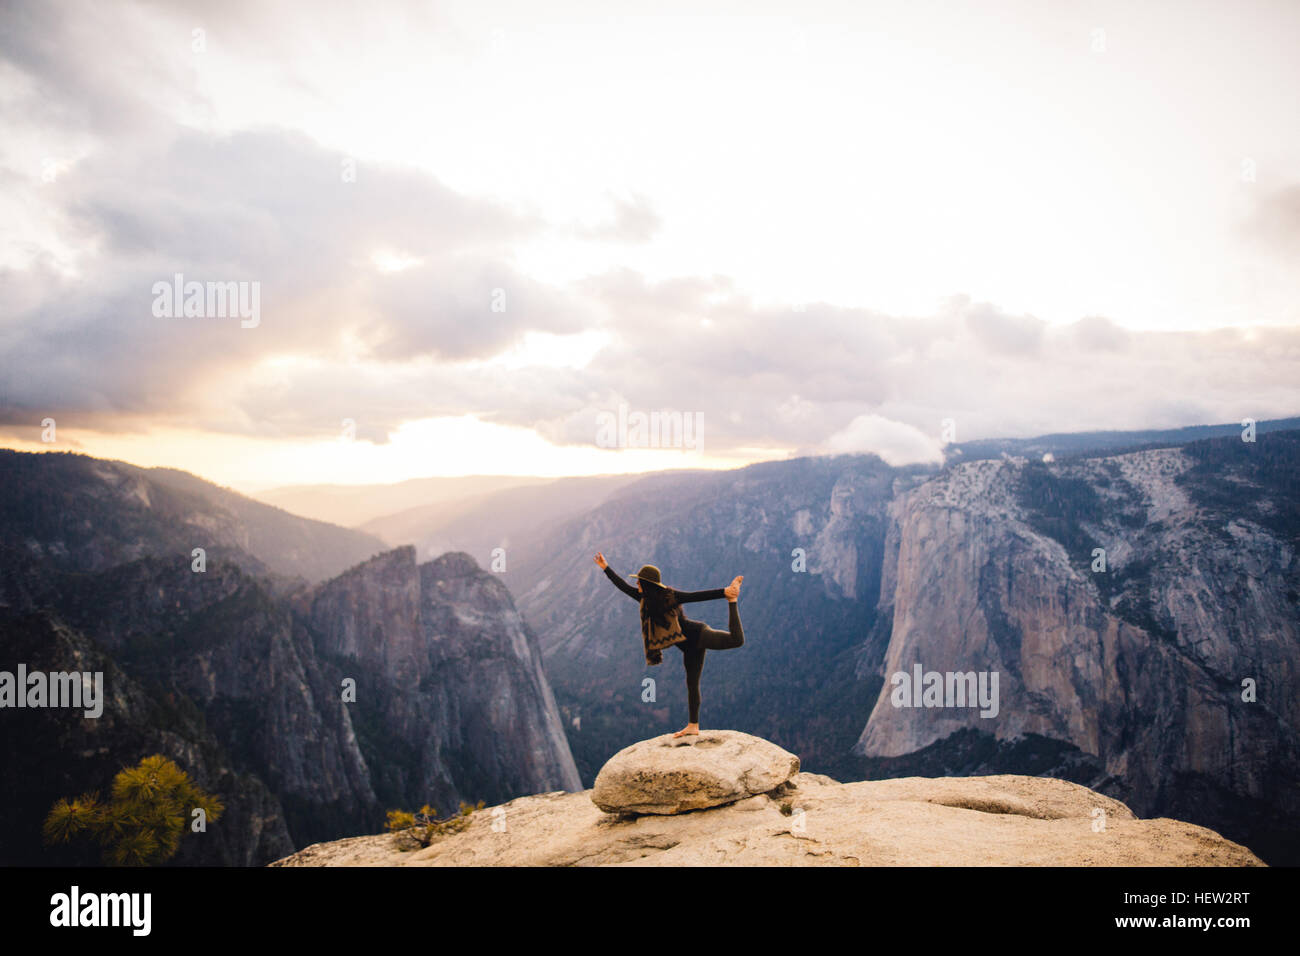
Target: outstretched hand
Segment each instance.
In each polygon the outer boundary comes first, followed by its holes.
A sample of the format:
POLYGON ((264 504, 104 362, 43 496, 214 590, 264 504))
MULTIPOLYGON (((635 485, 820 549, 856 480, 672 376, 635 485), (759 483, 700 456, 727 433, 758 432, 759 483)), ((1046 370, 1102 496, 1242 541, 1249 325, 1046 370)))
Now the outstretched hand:
POLYGON ((602 553, 598 552, 593 559, 595 562, 602 570, 607 568, 608 564, 602 553))
POLYGON ((743 575, 738 575, 733 580, 723 591, 729 601, 735 602, 738 598, 739 590, 743 580, 743 575))

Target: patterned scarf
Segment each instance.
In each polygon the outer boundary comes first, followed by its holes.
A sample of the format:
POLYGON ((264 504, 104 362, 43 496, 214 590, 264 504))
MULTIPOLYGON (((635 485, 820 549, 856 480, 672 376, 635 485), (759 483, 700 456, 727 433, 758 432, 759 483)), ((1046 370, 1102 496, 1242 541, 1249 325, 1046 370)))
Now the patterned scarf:
POLYGON ((681 628, 680 609, 670 592, 664 589, 664 605, 658 614, 650 607, 651 601, 643 597, 640 603, 640 613, 646 664, 653 666, 662 663, 662 649, 685 641, 686 637, 681 628))

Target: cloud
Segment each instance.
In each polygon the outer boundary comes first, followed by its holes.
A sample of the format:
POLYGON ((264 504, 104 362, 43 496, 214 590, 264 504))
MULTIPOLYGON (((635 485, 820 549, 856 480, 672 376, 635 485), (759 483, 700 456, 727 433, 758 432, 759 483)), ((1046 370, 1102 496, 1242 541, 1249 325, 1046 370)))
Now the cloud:
POLYGON ((1119 352, 1125 350, 1132 339, 1128 332, 1104 316, 1087 316, 1069 326, 1075 343, 1084 350, 1096 352, 1119 352))
POLYGON ((857 416, 843 429, 830 436, 826 442, 827 450, 834 453, 874 453, 892 466, 925 463, 942 463, 944 459, 942 448, 937 439, 909 425, 887 419, 875 414, 857 416))
POLYGON ((180 129, 164 144, 152 139, 137 150, 106 150, 79 162, 46 191, 45 206, 84 253, 74 277, 38 260, 28 268, 0 270, 0 284, 13 306, 0 325, 0 422, 29 421, 33 412, 56 413, 107 428, 115 415, 186 419, 214 400, 229 402, 241 376, 263 362, 293 355, 345 364, 356 359, 409 362, 425 358, 483 359, 496 354, 528 331, 577 332, 585 325, 582 304, 519 273, 510 263, 512 243, 541 231, 543 224, 514 210, 456 194, 428 175, 364 164, 355 182, 342 181, 339 155, 291 131, 259 130, 220 136, 180 129), (262 317, 255 330, 218 318, 157 318, 152 311, 154 284, 177 275, 193 281, 258 283, 262 317), (381 274, 371 259, 376 249, 392 247, 418 258, 423 265, 404 272, 381 274))
POLYGON ((611 219, 593 226, 579 226, 573 231, 581 238, 603 241, 644 242, 652 238, 660 229, 662 221, 650 202, 643 196, 633 194, 627 197, 609 196, 613 209, 611 219))
POLYGON ((1293 263, 1296 256, 1300 254, 1300 183, 1293 183, 1282 187, 1261 192, 1243 226, 1247 235, 1280 256, 1288 257, 1293 263))
POLYGON ((1046 323, 1031 316, 1012 316, 985 303, 965 308, 964 315, 966 325, 980 342, 991 352, 1013 356, 1032 355, 1041 347, 1046 323))
MULTIPOLYGON (((942 420, 954 419, 960 440, 1098 428, 1159 427, 1288 415, 1300 410, 1300 332, 1295 327, 1213 332, 1131 332, 1098 315, 1062 327, 958 295, 932 314, 907 316, 811 301, 800 310, 755 301, 728 276, 704 274, 652 279, 630 268, 611 269, 564 286, 543 282, 521 267, 520 247, 573 231, 501 202, 465 195, 424 172, 357 159, 355 182, 344 181, 340 153, 290 129, 266 127, 219 134, 174 122, 155 100, 166 95, 201 110, 204 102, 173 57, 149 57, 140 7, 120 7, 121 23, 100 13, 83 20, 53 15, 45 5, 9 5, 0 56, 29 81, 12 114, 25 133, 90 136, 94 146, 50 184, 9 170, 6 184, 44 214, 77 259, 73 271, 40 254, 24 267, 0 270, 0 425, 31 430, 46 414, 71 427, 122 430, 164 426, 283 438, 335 437, 344 418, 356 421, 358 437, 380 442, 406 421, 470 413, 490 423, 531 428, 558 444, 592 444, 597 414, 618 408, 702 414, 710 453, 756 448, 875 452, 893 461, 935 461, 942 420), (262 319, 256 330, 222 319, 161 319, 152 315, 152 285, 179 273, 192 280, 260 282, 262 319), (533 332, 561 337, 595 331, 606 342, 586 364, 523 366, 497 360, 533 332), (397 271, 381 272, 371 258, 381 250, 411 264, 397 271), (116 52, 131 70, 110 69, 103 45, 121 34, 116 52)), ((657 234, 660 217, 642 196, 612 197, 611 217, 584 232, 592 242, 642 242, 657 234)), ((1281 244, 1300 233, 1300 202, 1294 189, 1261 206, 1258 230, 1281 244)), ((213 41, 288 42, 246 26, 252 3, 214 34, 213 41)))

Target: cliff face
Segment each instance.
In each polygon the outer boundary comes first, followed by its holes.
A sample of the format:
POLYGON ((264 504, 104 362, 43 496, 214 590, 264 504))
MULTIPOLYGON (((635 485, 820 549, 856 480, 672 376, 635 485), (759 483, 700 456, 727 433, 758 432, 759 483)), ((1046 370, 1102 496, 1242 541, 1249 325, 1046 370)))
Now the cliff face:
MULTIPOLYGON (((177 539, 155 485, 84 486, 82 477, 23 480, 0 520, 0 611, 47 616, 49 625, 93 641, 156 708, 185 711, 209 747, 205 781, 225 773, 252 780, 243 813, 269 822, 219 859, 255 859, 283 825, 296 844, 379 828, 384 808, 431 803, 445 813, 457 803, 580 786, 563 736, 566 729, 586 779, 628 741, 673 730, 685 720, 682 666, 671 650, 657 669, 643 665, 636 608, 590 562, 600 548, 624 575, 645 561, 662 566, 668 583, 687 589, 718 587, 743 572, 744 649, 709 654, 704 676, 704 725, 741 727, 802 755, 806 769, 840 777, 1014 773, 1059 775, 1123 800, 1141 815, 1164 814, 1214 828, 1273 862, 1300 861, 1300 700, 1294 692, 1300 657, 1300 435, 1276 431, 1251 444, 1228 440, 1047 464, 1021 459, 967 462, 936 472, 891 469, 867 457, 791 460, 724 473, 655 476, 635 482, 586 514, 510 550, 508 575, 488 574, 459 553, 419 566, 412 548, 393 550, 290 598, 234 543, 200 575, 189 571, 188 533, 177 539), (891 677, 923 671, 998 674, 998 715, 983 718, 976 707, 894 707, 891 677), (541 636, 534 640, 501 581, 506 578, 541 636), (342 701, 343 679, 356 681, 356 701, 342 701), (553 700, 540 666, 539 645, 557 693, 553 700), (1105 551, 1106 571, 1092 570, 1096 550, 1105 551)), ((124 718, 104 765, 160 739, 140 721, 124 718)), ((65 757, 55 772, 68 793, 104 783, 78 778, 76 758, 65 757)), ((689 605, 690 616, 724 627, 726 607, 689 605)), ((34 733, 32 739, 63 739, 63 725, 34 733)), ((24 737, 7 754, 30 762, 24 737)))
POLYGON ((1300 818, 1296 677, 1300 631, 1296 611, 1297 559, 1287 523, 1268 520, 1279 508, 1266 483, 1243 480, 1236 499, 1207 499, 1194 457, 1177 448, 1050 465, 1019 460, 974 462, 952 468, 894 501, 880 606, 893 620, 879 673, 886 681, 856 748, 867 757, 894 757, 922 750, 961 729, 1007 739, 1032 734, 1072 744, 1097 759, 1113 791, 1140 813, 1185 813, 1195 820, 1213 819, 1229 833, 1274 842, 1292 840, 1300 818), (982 717, 977 707, 895 707, 891 677, 920 665, 928 672, 998 672, 1000 699, 997 717, 982 717), (1255 684, 1256 701, 1243 701, 1243 680, 1255 684), (1092 570, 1102 548, 1107 570, 1092 570))
MULTIPOLYGON (((418 806, 454 811, 460 801, 498 801, 525 793, 581 787, 534 641, 504 586, 465 555, 452 554, 419 568, 410 547, 384 554, 288 602, 234 564, 216 563, 201 575, 184 563, 148 558, 93 575, 23 575, 28 591, 0 593, 12 606, 5 621, 41 608, 56 632, 80 634, 99 659, 158 713, 179 707, 196 722, 190 735, 210 749, 201 761, 197 748, 151 730, 130 697, 110 696, 103 722, 42 710, 45 721, 66 727, 41 733, 68 738, 120 727, 99 765, 81 762, 65 747, 23 757, 25 741, 11 740, 15 761, 41 763, 30 813, 45 813, 50 779, 71 792, 103 785, 135 752, 158 747, 226 796, 235 822, 243 815, 268 814, 267 827, 239 832, 226 823, 228 847, 207 846, 198 862, 264 863, 271 852, 381 825, 385 808, 418 806), (265 844, 260 829, 278 833, 284 842, 265 844), (237 772, 253 782, 227 791, 237 772), (344 699, 346 678, 355 682, 355 700, 344 699)), ((5 657, 35 665, 15 629, 6 625, 0 640, 5 657)), ((40 859, 38 847, 25 845, 16 830, 39 828, 39 818, 13 821, 26 863, 40 859)))
MULTIPOLYGON (((247 550, 266 537, 200 495, 181 507, 171 498, 199 480, 169 472, 161 484, 82 456, 22 456, 0 460, 17 478, 0 523, 0 659, 34 668, 48 650, 28 633, 38 625, 82 648, 112 674, 104 717, 96 721, 65 711, 26 712, 33 732, 5 738, 5 765, 30 768, 12 805, 23 809, 0 817, 0 853, 9 861, 42 862, 47 854, 31 840, 54 799, 106 785, 121 767, 157 750, 227 799, 228 815, 210 831, 220 836, 186 845, 181 862, 262 863, 290 847, 381 826, 385 809, 431 804, 446 813, 459 801, 502 800, 524 793, 580 786, 536 647, 503 584, 464 555, 450 555, 419 568, 409 547, 381 555, 321 585, 285 593, 290 584, 247 550), (206 540, 232 542, 209 550, 206 571, 192 571, 189 551, 197 518, 213 522, 206 540), (344 699, 343 679, 356 681, 356 701, 344 699)), ((315 523, 275 513, 305 526, 265 553, 282 555, 313 539, 315 523)))
MULTIPOLYGON (((845 779, 905 775, 1025 773, 1058 775, 1121 798, 1141 814, 1170 814, 1221 830, 1278 862, 1300 861, 1300 698, 1293 692, 1300 660, 1300 433, 1275 430, 1248 444, 1233 438, 1070 461, 977 460, 935 471, 889 469, 871 458, 802 459, 711 475, 659 476, 633 484, 590 512, 511 554, 511 584, 539 634, 562 709, 585 780, 626 741, 675 729, 685 720, 681 665, 673 651, 657 669, 642 664, 635 606, 609 586, 590 561, 597 549, 624 575, 645 561, 660 565, 669 583, 688 589, 719 586, 737 572, 747 575, 740 604, 748 638, 743 649, 708 655, 703 683, 703 725, 740 727, 801 754, 808 769, 845 779), (893 707, 894 673, 997 673, 998 716, 979 717, 980 707, 893 707), (1092 571, 1095 549, 1105 552, 1106 571, 1092 571), (807 571, 796 571, 792 550, 803 549, 807 571), (645 678, 655 679, 655 698, 646 701, 645 678), (1256 700, 1242 699, 1251 680, 1256 700)), ((723 627, 722 606, 693 605, 690 615, 723 627)))
POLYGON ((297 843, 338 833, 381 816, 368 768, 356 744, 348 712, 306 633, 289 608, 263 581, 233 564, 215 562, 203 573, 192 572, 187 561, 146 558, 91 576, 47 571, 32 607, 42 607, 89 637, 123 672, 152 690, 153 697, 178 702, 201 718, 202 725, 225 750, 233 767, 256 777, 277 797, 284 809, 282 823, 297 843))
POLYGON ((580 784, 536 645, 504 585, 465 554, 453 553, 418 567, 411 546, 383 554, 321 587, 307 599, 306 627, 336 679, 351 677, 357 681, 357 701, 346 705, 358 725, 360 742, 381 798, 390 805, 417 806, 429 801, 442 812, 455 809, 459 801, 494 800, 541 790, 577 789, 580 784))
POLYGON ((179 763, 201 787, 220 794, 228 807, 220 823, 183 841, 176 862, 250 866, 277 858, 293 848, 279 800, 256 775, 240 771, 194 708, 165 694, 154 693, 121 670, 100 645, 44 612, 18 613, 0 607, 0 669, 12 673, 20 662, 32 670, 52 672, 104 672, 103 716, 88 720, 79 712, 48 708, 9 710, 4 713, 5 731, 0 737, 0 806, 0 863, 7 865, 96 864, 100 859, 94 845, 48 848, 41 843, 41 823, 55 800, 94 790, 103 792, 119 770, 157 752, 179 763))

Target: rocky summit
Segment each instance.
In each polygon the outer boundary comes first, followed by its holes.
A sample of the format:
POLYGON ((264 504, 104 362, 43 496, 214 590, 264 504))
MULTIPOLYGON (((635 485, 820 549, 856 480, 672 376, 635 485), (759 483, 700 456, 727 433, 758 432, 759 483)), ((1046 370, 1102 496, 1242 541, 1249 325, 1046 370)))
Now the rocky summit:
POLYGON ((636 743, 620 751, 603 766, 596 779, 590 798, 601 810, 614 813, 671 814, 728 804, 775 789, 800 771, 800 758, 765 740, 735 731, 704 731, 700 735, 675 738, 671 733, 636 743))
POLYGON ((272 866, 576 866, 599 865, 706 866, 872 865, 1263 866, 1254 853, 1208 829, 1168 818, 1140 820, 1122 803, 1065 780, 1011 775, 947 778, 915 777, 841 784, 826 776, 799 772, 798 758, 765 740, 733 731, 706 731, 695 739, 652 738, 623 749, 602 768, 594 791, 541 793, 475 812, 462 830, 435 837, 429 846, 404 852, 390 833, 312 845, 272 866))

